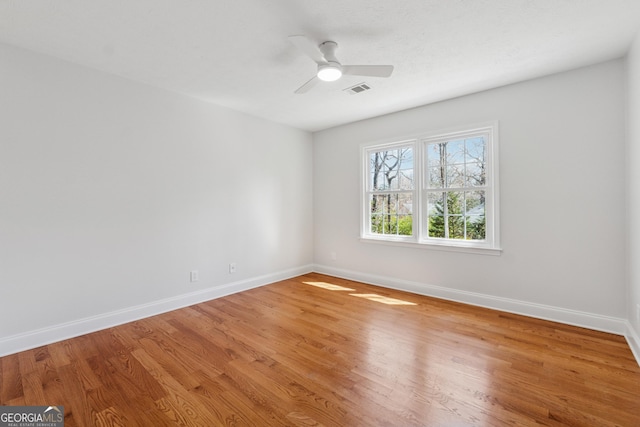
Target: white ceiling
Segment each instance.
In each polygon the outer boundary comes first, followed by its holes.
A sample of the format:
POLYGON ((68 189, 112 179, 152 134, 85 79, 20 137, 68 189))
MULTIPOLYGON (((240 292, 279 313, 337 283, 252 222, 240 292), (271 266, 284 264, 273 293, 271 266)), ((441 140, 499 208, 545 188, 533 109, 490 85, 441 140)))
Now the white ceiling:
POLYGON ((169 90, 180 92, 243 112, 310 131, 317 130, 624 56, 640 24, 640 0, 226 0, 0 0, 0 42, 22 47, 169 90), (315 64, 292 46, 286 36, 303 34, 318 42, 329 40, 338 42, 337 56, 343 64, 394 64, 395 70, 389 79, 346 76, 338 82, 321 84, 302 96, 292 92, 315 74, 315 64), (355 96, 341 90, 365 81, 373 89, 355 96))

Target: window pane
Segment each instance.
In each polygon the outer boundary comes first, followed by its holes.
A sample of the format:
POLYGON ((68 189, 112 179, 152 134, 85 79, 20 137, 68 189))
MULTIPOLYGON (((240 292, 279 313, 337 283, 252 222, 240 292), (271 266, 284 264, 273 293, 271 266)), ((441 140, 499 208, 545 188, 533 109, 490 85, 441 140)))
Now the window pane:
POLYGON ((464 165, 455 165, 449 166, 446 169, 447 174, 446 179, 446 186, 450 188, 453 187, 464 187, 465 182, 464 175, 464 165))
POLYGON ((446 213, 450 215, 453 214, 460 215, 464 215, 463 205, 464 207, 464 192, 452 191, 447 193, 446 201, 446 205, 447 209, 446 213))
POLYGON ((386 206, 386 196, 384 195, 373 195, 371 198, 371 213, 374 214, 382 214, 384 213, 384 209, 386 206))
POLYGON ((370 184, 372 190, 383 190, 384 188, 384 176, 381 171, 380 173, 375 174, 371 173, 371 180, 370 184))
POLYGON ((398 234, 401 235, 411 236, 412 234, 412 215, 399 215, 398 218, 398 234))
POLYGON ((480 137, 470 138, 465 141, 466 151, 466 168, 467 186, 482 186, 486 185, 486 177, 485 173, 486 169, 486 144, 484 136, 478 136, 480 137))
POLYGON ((485 191, 472 191, 470 192, 465 192, 465 210, 467 215, 485 215, 485 191))
POLYGON ((413 169, 407 169, 405 170, 400 170, 399 175, 399 189, 404 190, 409 190, 413 189, 414 185, 413 176, 414 178, 413 169))
POLYGON ((454 140, 446 143, 446 153, 447 151, 446 162, 449 164, 464 164, 465 160, 465 140, 454 140))
POLYGON ((427 144, 429 173, 428 180, 429 188, 459 188, 486 185, 485 167, 486 163, 486 146, 484 136, 471 138, 427 144))
POLYGON ((441 164, 443 157, 444 144, 428 144, 427 147, 428 167, 439 167, 441 164))
POLYGON ((373 215, 372 213, 371 218, 371 227, 370 232, 374 234, 382 234, 382 230, 383 228, 382 223, 383 217, 380 215, 373 215))
POLYGON ((370 153, 369 162, 370 187, 372 190, 405 189, 413 189, 413 150, 410 146, 396 149, 383 150, 370 153))
POLYGON ((427 196, 427 210, 428 232, 428 237, 439 238, 445 238, 444 201, 445 192, 430 192, 427 196))
POLYGON ((477 162, 471 162, 466 164, 466 175, 465 186, 483 186, 486 184, 486 180, 484 164, 477 162))
POLYGON ((485 192, 483 191, 465 192, 466 224, 466 238, 469 240, 484 240, 486 235, 485 204, 485 192))
POLYGON ((373 195, 370 200, 371 228, 371 233, 381 233, 382 231, 383 209, 385 205, 382 196, 377 195, 373 195))
POLYGON ((414 168, 413 149, 410 147, 406 147, 398 150, 398 155, 401 160, 399 168, 405 170, 414 168))
POLYGON ((465 143, 466 145, 466 162, 472 162, 474 161, 482 163, 486 163, 486 149, 485 138, 480 136, 481 137, 477 137, 466 139, 465 143))
POLYGON ((464 208, 465 192, 460 192, 452 191, 450 192, 432 192, 427 194, 427 208, 428 236, 433 237, 455 239, 465 239, 465 215, 464 208))
POLYGON ((398 200, 397 207, 397 213, 405 215, 412 215, 413 211, 412 193, 401 193, 396 195, 398 200))
POLYGON ((471 215, 466 217, 466 226, 467 240, 484 240, 486 233, 486 221, 484 215, 471 215))
POLYGON ((371 233, 386 235, 412 235, 412 218, 413 212, 412 193, 398 193, 392 194, 384 194, 372 195, 370 211, 371 219, 371 233))
POLYGON ((429 173, 429 188, 444 188, 444 185, 446 173, 444 168, 437 167, 439 168, 430 168, 429 173))
POLYGON ((465 234, 464 217, 461 215, 447 215, 448 238, 453 239, 465 239, 465 234))
POLYGON ((444 192, 429 192, 427 195, 427 205, 428 203, 427 209, 428 215, 433 215, 442 214, 444 211, 444 192))

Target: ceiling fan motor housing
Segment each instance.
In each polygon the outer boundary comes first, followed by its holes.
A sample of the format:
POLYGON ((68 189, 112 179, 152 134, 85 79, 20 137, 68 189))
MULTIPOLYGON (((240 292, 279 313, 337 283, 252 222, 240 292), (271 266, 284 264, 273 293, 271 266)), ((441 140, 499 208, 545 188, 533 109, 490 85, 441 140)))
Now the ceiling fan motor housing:
POLYGON ((326 63, 318 63, 317 77, 321 80, 326 81, 334 81, 339 79, 342 75, 342 67, 335 55, 335 51, 338 46, 337 42, 329 41, 325 41, 318 46, 324 57, 326 63))
POLYGON ((335 51, 339 45, 333 41, 325 41, 319 45, 319 48, 327 62, 334 62, 339 63, 335 55, 335 51))

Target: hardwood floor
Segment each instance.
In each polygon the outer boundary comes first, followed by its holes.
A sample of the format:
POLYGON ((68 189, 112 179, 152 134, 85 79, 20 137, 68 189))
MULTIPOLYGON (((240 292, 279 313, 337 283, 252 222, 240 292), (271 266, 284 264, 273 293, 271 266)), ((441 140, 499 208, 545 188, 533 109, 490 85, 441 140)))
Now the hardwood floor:
POLYGON ((640 369, 623 337, 430 298, 315 274, 310 274, 84 336, 0 358, 0 405, 63 405, 65 412, 65 426, 284 426, 504 426, 640 426, 640 369))

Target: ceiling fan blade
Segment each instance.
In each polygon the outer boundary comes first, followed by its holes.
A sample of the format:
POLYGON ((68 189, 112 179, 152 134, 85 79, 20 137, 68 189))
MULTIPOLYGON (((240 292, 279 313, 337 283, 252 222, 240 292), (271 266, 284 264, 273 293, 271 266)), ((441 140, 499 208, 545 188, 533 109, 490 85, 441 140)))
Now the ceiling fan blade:
POLYGON ((302 94, 307 92, 318 83, 319 80, 317 76, 314 76, 308 81, 296 90, 294 93, 298 94, 302 94))
POLYGON ((391 65, 343 65, 342 70, 343 74, 348 75, 368 76, 377 77, 389 77, 392 73, 395 67, 391 65))
POLYGON ((295 46, 302 52, 304 53, 317 63, 325 63, 327 62, 323 54, 320 50, 318 46, 305 36, 303 35, 293 35, 288 37, 289 41, 295 46))

